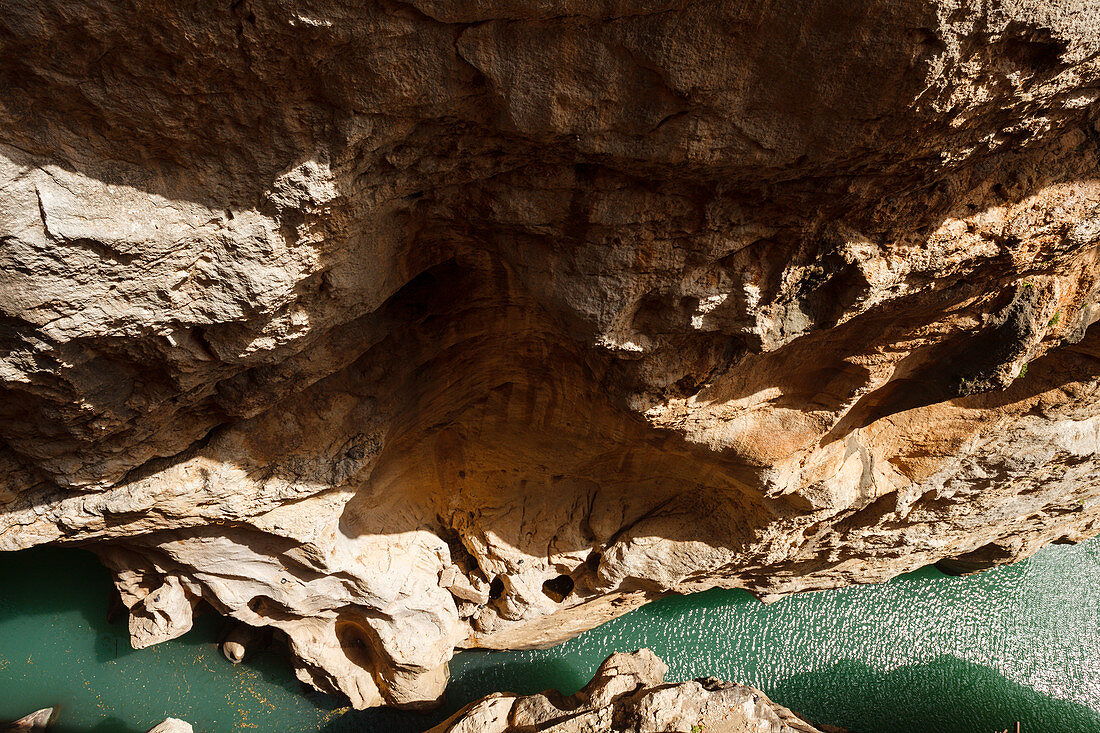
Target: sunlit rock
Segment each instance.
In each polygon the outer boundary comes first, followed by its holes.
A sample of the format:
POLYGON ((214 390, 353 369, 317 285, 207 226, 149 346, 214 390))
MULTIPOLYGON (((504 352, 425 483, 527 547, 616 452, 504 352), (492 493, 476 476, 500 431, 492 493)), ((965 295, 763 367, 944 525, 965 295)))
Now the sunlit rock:
POLYGON ((193 733, 193 727, 188 723, 182 720, 174 718, 168 718, 150 729, 147 733, 193 733))
POLYGON ((428 733, 520 733, 528 731, 553 731, 557 733, 658 733, 665 731, 736 733, 823 733, 795 713, 773 702, 759 690, 711 678, 679 683, 663 683, 668 667, 647 648, 630 654, 620 653, 608 656, 586 687, 571 697, 552 691, 536 695, 520 696, 509 693, 496 693, 467 706, 428 733))
POLYGON ((30 714, 8 724, 0 726, 0 731, 7 733, 31 733, 48 730, 55 716, 55 709, 51 707, 38 710, 30 714))

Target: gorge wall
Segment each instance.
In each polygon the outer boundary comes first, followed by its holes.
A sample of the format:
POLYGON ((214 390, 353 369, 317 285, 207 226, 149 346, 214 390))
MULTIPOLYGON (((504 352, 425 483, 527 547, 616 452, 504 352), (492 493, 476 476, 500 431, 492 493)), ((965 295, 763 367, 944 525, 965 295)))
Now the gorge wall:
POLYGON ((879 581, 949 557, 974 568, 1021 558, 1050 542, 1077 541, 1100 532, 1100 331, 1100 180, 1100 6, 1087 0, 447 0, 252 0, 190 5, 167 0, 7 0, 0 24, 0 550, 73 542, 94 550, 115 573, 136 647, 184 634, 199 606, 286 635, 301 679, 364 706, 429 704, 441 696, 455 647, 519 648, 552 644, 667 592, 737 586, 769 601, 800 591, 879 581))

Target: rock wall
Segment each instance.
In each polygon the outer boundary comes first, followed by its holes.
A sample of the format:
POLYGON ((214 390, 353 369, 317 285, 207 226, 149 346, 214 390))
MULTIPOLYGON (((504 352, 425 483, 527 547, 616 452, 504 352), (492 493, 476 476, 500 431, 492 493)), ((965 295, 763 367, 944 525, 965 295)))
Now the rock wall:
POLYGON ((1100 342, 1098 297, 1100 10, 1091 0, 538 0, 236 0, 219 5, 152 0, 8 0, 0 21, 0 550, 60 541, 91 547, 115 572, 137 647, 182 635, 199 605, 287 636, 301 679, 363 705, 428 705, 440 696, 455 647, 521 648, 555 643, 664 593, 739 586, 768 601, 799 591, 878 581, 951 557, 972 567, 1015 560, 1052 541, 1077 541, 1100 531, 1100 342))

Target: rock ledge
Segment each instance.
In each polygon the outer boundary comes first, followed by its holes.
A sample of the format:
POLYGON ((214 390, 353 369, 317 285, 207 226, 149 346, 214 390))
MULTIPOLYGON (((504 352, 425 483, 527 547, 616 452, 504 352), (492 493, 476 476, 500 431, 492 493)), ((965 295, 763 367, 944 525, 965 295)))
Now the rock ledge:
POLYGON ((601 664, 592 680, 578 693, 567 697, 553 691, 527 696, 497 693, 474 702, 427 733, 528 733, 533 730, 548 733, 662 733, 666 732, 705 733, 830 733, 838 728, 817 729, 795 713, 773 702, 757 689, 711 678, 678 683, 663 683, 667 666, 647 648, 632 653, 614 653, 601 664))

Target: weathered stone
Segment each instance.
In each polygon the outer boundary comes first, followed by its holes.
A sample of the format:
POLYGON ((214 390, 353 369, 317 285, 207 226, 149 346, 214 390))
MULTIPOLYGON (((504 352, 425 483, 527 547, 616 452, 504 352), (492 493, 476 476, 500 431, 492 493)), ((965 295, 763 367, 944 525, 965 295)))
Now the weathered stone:
POLYGON ((1012 562, 1053 541, 1077 541, 1100 531, 1100 405, 1098 112, 1100 15, 1090 0, 752 0, 448 1, 284 3, 262 0, 198 7, 159 0, 15 0, 0 18, 0 549, 73 541, 94 549, 115 574, 137 647, 185 633, 199 602, 247 625, 282 630, 303 681, 362 705, 428 705, 441 696, 455 647, 520 648, 552 644, 665 593, 730 586, 772 601, 788 593, 883 580, 933 562, 1012 562))
POLYGON ((55 715, 55 709, 51 707, 38 710, 30 714, 8 724, 0 727, 0 731, 4 731, 4 733, 31 733, 39 731, 44 731, 48 729, 55 715))
POLYGON ((158 724, 146 733, 193 733, 193 727, 185 721, 174 718, 168 718, 158 724))
POLYGON ((759 690, 711 678, 676 684, 663 684, 667 666, 648 649, 630 654, 614 654, 601 665, 592 681, 576 695, 565 697, 554 691, 526 696, 497 693, 471 704, 428 733, 527 733, 535 731, 553 731, 557 733, 663 733, 671 731, 721 733, 823 733, 796 714, 770 700, 759 690))

